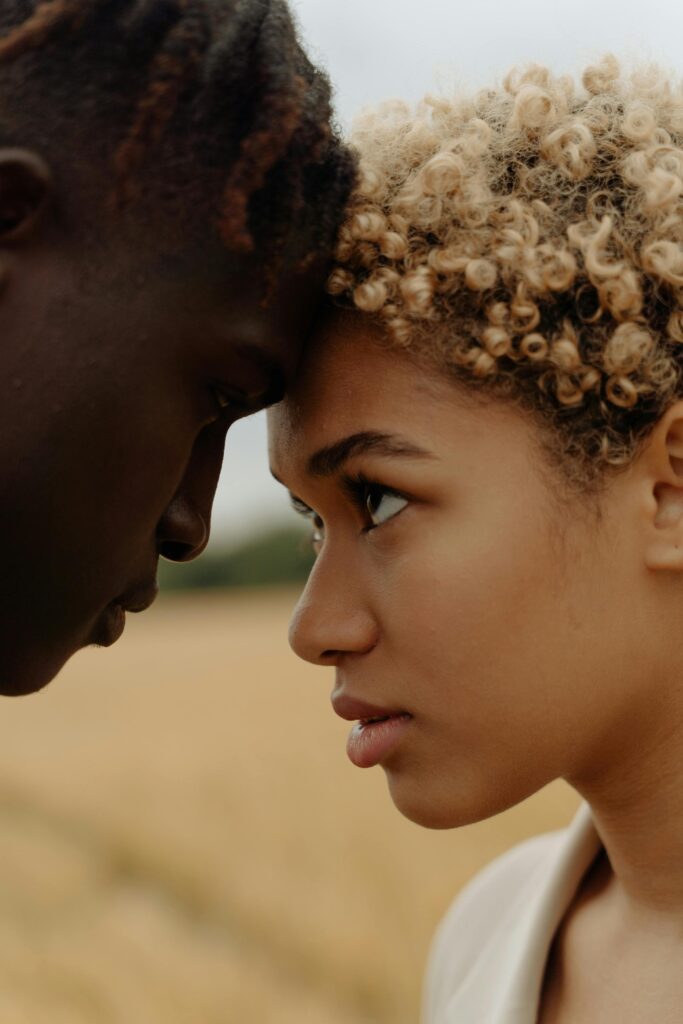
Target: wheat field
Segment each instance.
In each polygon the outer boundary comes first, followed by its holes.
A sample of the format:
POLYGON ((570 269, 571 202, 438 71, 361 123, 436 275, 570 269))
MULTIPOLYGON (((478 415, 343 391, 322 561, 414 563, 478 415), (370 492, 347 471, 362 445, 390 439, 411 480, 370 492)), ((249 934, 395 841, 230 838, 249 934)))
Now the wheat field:
POLYGON ((328 703, 331 675, 296 661, 286 645, 286 623, 295 595, 288 590, 188 596, 163 595, 151 611, 130 620, 124 637, 114 649, 82 651, 48 689, 31 697, 1 700, 0 734, 0 1022, 8 1024, 412 1024, 418 1020, 421 975, 431 933, 453 895, 479 867, 522 837, 568 823, 579 801, 569 789, 557 783, 500 817, 456 832, 427 832, 401 818, 388 799, 381 769, 360 773, 343 754, 347 726, 334 717, 328 703))

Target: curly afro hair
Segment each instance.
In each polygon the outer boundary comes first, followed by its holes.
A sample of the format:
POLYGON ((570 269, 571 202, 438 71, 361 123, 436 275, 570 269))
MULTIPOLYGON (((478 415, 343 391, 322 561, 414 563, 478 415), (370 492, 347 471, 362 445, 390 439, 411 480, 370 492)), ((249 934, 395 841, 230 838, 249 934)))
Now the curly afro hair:
POLYGON ((511 401, 541 417, 551 447, 573 479, 584 486, 604 478, 608 468, 627 466, 665 408, 683 391, 683 89, 655 66, 624 74, 613 56, 583 72, 581 86, 538 65, 509 74, 501 87, 451 99, 427 96, 415 109, 394 101, 364 115, 351 138, 361 160, 361 178, 348 208, 328 289, 338 303, 368 313, 381 327, 386 343, 436 361, 468 388, 511 401))

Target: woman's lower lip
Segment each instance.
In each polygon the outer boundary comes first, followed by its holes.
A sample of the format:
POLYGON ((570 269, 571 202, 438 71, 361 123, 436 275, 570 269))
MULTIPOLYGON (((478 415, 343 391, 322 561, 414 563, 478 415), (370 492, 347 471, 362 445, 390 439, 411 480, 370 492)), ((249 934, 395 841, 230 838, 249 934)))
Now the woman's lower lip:
POLYGON ((347 754, 352 763, 358 767, 363 768, 373 767, 378 764, 392 752, 412 720, 412 716, 406 713, 377 721, 356 723, 350 732, 347 742, 347 754))
POLYGON ((109 647, 113 645, 121 636, 125 628, 126 620, 125 610, 119 605, 111 605, 106 609, 99 622, 95 642, 98 646, 109 647))

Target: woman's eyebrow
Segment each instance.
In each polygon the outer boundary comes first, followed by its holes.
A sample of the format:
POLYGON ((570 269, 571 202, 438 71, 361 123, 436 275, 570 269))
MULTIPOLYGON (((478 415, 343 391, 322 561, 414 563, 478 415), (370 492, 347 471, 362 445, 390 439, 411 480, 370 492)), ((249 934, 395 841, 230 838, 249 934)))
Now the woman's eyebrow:
POLYGON ((328 446, 323 447, 310 456, 307 463, 307 473, 312 476, 323 477, 332 475, 338 471, 346 461, 355 456, 368 453, 386 456, 400 456, 414 458, 435 458, 432 453, 397 435, 379 432, 361 432, 348 436, 328 446))

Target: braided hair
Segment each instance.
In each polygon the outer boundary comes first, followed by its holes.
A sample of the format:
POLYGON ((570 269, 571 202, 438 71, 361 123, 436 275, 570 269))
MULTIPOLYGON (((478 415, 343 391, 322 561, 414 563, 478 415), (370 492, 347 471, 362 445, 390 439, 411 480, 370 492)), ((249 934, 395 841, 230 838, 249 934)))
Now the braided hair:
POLYGON ((134 207, 138 213, 160 202, 170 209, 181 230, 199 235, 209 216, 226 247, 237 252, 254 252, 271 272, 294 237, 300 258, 313 257, 330 248, 355 176, 353 160, 331 126, 330 88, 326 75, 307 60, 285 0, 3 0, 0 10, 0 145, 31 146, 44 155, 59 177, 123 214, 134 207))

